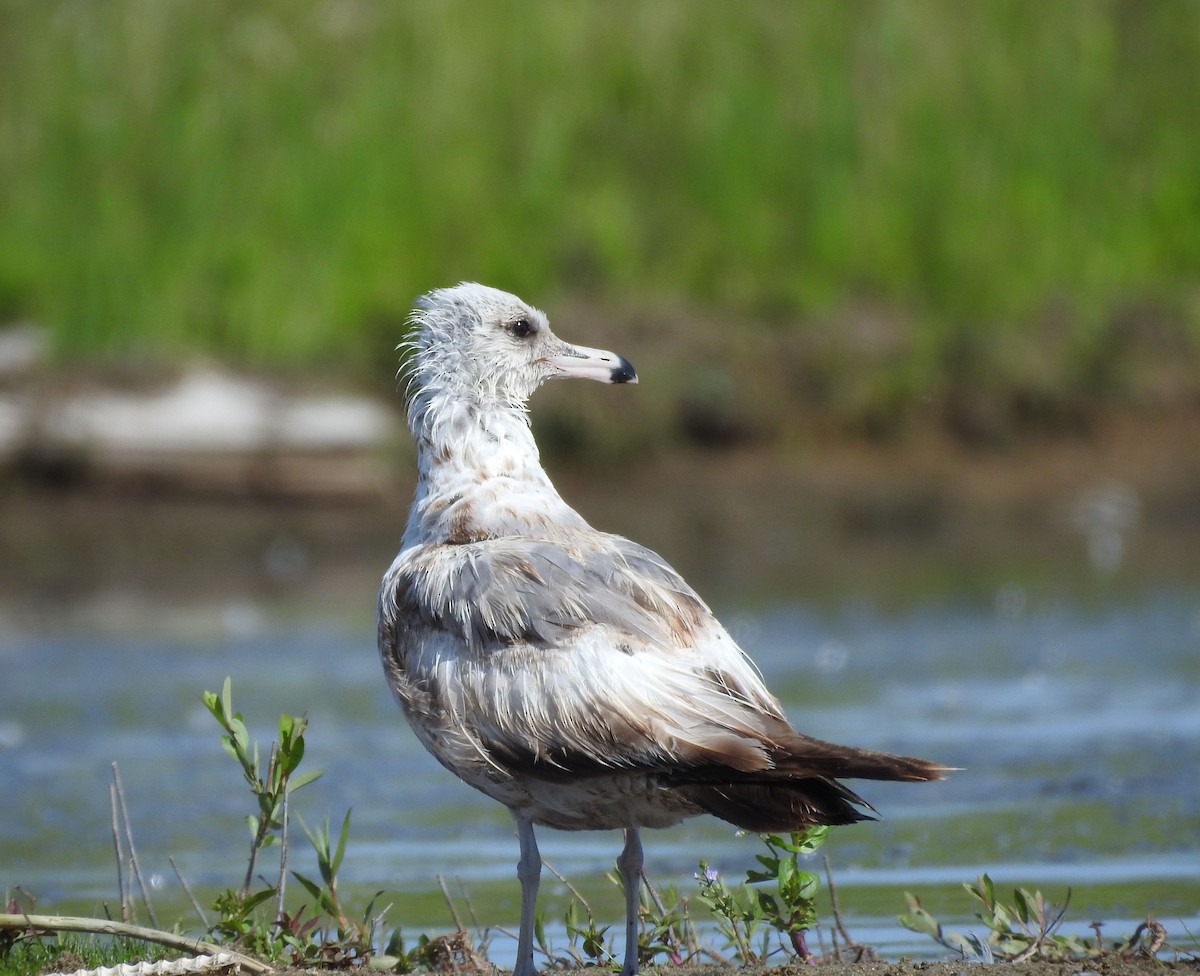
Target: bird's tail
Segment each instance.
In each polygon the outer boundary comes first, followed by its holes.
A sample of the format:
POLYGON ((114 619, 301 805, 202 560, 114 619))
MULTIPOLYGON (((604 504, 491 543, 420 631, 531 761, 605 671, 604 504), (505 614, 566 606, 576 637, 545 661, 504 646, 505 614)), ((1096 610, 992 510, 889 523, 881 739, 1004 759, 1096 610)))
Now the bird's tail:
POLYGON ((938 781, 954 769, 931 761, 835 744, 796 733, 771 752, 776 771, 804 776, 815 774, 828 777, 914 782, 938 781))
POLYGON ((874 807, 838 780, 844 778, 918 782, 941 780, 952 768, 921 759, 841 746, 797 734, 787 742, 777 745, 770 768, 749 771, 727 768, 692 769, 677 777, 676 788, 705 811, 752 832, 794 831, 817 825, 838 825, 873 819, 874 807))

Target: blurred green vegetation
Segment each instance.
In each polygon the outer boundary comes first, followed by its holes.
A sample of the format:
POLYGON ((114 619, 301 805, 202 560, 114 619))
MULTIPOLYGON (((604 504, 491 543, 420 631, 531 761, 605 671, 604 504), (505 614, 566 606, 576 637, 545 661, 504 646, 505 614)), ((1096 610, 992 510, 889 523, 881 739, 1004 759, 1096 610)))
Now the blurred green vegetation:
POLYGON ((811 2, 617 2, 294 0, 0 0, 0 320, 29 317, 50 327, 60 356, 93 361, 177 359, 200 351, 248 365, 387 375, 414 295, 469 278, 516 291, 553 313, 566 300, 622 309, 631 329, 644 308, 699 313, 686 327, 777 356, 808 355, 808 373, 785 380, 869 430, 920 397, 974 398, 978 390, 1005 389, 1005 410, 1071 419, 1060 398, 1122 395, 1139 354, 1192 376, 1200 330, 1200 6, 1186 0, 811 2))

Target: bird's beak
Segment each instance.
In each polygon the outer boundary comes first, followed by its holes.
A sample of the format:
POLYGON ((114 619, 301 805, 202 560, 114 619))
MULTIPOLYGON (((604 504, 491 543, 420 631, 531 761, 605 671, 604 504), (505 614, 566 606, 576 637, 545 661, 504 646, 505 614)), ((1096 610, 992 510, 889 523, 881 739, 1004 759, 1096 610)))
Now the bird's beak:
POLYGON ((554 376, 584 378, 612 384, 627 383, 638 383, 637 374, 631 363, 623 357, 609 351, 579 346, 567 345, 560 354, 546 357, 544 361, 555 370, 554 376))

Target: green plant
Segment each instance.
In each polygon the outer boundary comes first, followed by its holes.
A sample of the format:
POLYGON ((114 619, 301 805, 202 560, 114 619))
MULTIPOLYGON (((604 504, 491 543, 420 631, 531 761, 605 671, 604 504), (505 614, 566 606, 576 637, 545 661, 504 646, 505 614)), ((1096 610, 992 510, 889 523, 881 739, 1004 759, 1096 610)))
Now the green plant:
POLYGON ((419 935, 416 945, 410 948, 406 943, 401 928, 396 927, 382 953, 373 957, 369 964, 372 969, 403 974, 411 973, 426 963, 430 938, 424 934, 419 935))
POLYGON ((432 939, 424 934, 419 936, 415 946, 408 948, 398 927, 393 933, 383 954, 372 958, 368 962, 369 967, 375 970, 402 973, 408 973, 420 970, 461 973, 476 972, 491 972, 493 968, 473 942, 470 936, 463 928, 432 939))
POLYGON ((297 872, 293 872, 294 876, 329 916, 337 922, 339 929, 346 929, 352 926, 337 893, 337 874, 343 859, 350 826, 351 812, 347 811, 342 823, 335 847, 331 843, 328 818, 321 827, 311 831, 305 826, 305 832, 317 856, 319 872, 325 887, 320 886, 297 872))
MULTIPOLYGON (((691 918, 687 901, 672 887, 666 887, 662 896, 644 875, 639 910, 639 963, 655 964, 659 956, 664 956, 671 965, 681 965, 700 955, 702 950, 691 918)), ((614 883, 620 880, 613 874, 609 874, 614 883)))
POLYGON ((763 914, 757 896, 744 883, 732 888, 727 887, 717 871, 701 859, 696 877, 699 884, 697 897, 709 908, 725 941, 740 964, 751 965, 760 962, 767 953, 767 932, 762 932, 763 914))
MULTIPOLYGON (((234 710, 230 678, 226 677, 220 694, 204 691, 203 702, 222 728, 222 749, 237 761, 255 799, 256 812, 247 817, 251 838, 247 869, 241 886, 220 891, 212 904, 219 917, 211 926, 181 874, 178 878, 218 946, 156 927, 146 928, 110 919, 34 914, 11 898, 0 916, 0 976, 8 976, 13 958, 21 973, 47 968, 55 953, 91 967, 143 956, 147 943, 169 946, 171 951, 209 952, 230 951, 246 972, 266 971, 269 967, 252 956, 299 965, 348 965, 364 963, 372 955, 376 931, 384 912, 376 912, 377 891, 358 920, 352 916, 338 894, 338 875, 345 853, 352 817, 347 811, 336 836, 332 835, 328 819, 317 829, 304 828, 317 858, 320 884, 299 872, 291 872, 313 901, 290 911, 285 908, 285 883, 288 872, 289 799, 292 793, 320 777, 321 771, 297 772, 305 754, 306 718, 284 715, 278 720, 279 738, 272 742, 264 764, 257 742, 252 742, 242 715, 234 710), (259 876, 260 887, 253 887, 262 850, 279 847, 278 875, 274 883, 259 876), (49 933, 94 933, 107 938, 77 940, 88 952, 76 951, 75 937, 49 939, 49 933), (274 901, 274 910, 266 914, 263 907, 274 901)), ((113 830, 118 843, 118 877, 124 915, 131 898, 121 880, 122 838, 136 872, 133 838, 117 770, 114 763, 113 830)), ((453 937, 421 941, 422 958, 438 964, 445 959, 478 959, 471 944, 453 937)), ((65 963, 56 968, 79 968, 65 963)))
POLYGON ((322 885, 297 872, 292 872, 295 878, 313 898, 333 927, 333 932, 324 931, 320 955, 323 962, 346 962, 371 956, 376 930, 383 914, 375 914, 375 904, 383 892, 377 892, 368 904, 360 919, 352 919, 338 894, 337 877, 344 855, 350 827, 351 812, 347 811, 338 834, 336 844, 332 843, 328 818, 317 830, 304 829, 317 858, 322 885))
POLYGON ((747 871, 746 881, 733 889, 728 888, 715 870, 700 861, 700 871, 696 876, 700 883, 699 896, 712 910, 720 928, 740 961, 747 963, 759 962, 765 955, 766 939, 763 933, 761 952, 753 947, 761 927, 767 925, 786 937, 788 946, 803 961, 814 956, 807 945, 806 932, 817 923, 815 899, 820 889, 820 879, 817 874, 803 869, 799 860, 813 855, 825 842, 831 827, 819 826, 787 835, 765 834, 760 836, 768 851, 755 857, 764 869, 747 871), (767 883, 775 884, 775 892, 750 887, 767 883))
POLYGON ((568 951, 578 965, 608 965, 613 957, 613 948, 608 933, 611 926, 598 926, 594 913, 589 904, 580 897, 570 900, 564 916, 564 921, 568 938, 568 951))
POLYGON ((304 735, 307 719, 283 714, 278 721, 279 738, 271 744, 264 769, 257 742, 251 743, 243 717, 233 707, 230 677, 226 677, 220 695, 205 691, 202 700, 224 731, 221 740, 224 750, 238 762, 256 800, 257 812, 247 817, 251 840, 247 870, 240 890, 226 889, 213 902, 219 917, 212 927, 213 936, 273 960, 288 956, 294 964, 344 962, 362 959, 371 953, 377 921, 373 898, 360 921, 351 919, 337 892, 337 874, 344 857, 351 816, 347 811, 335 842, 327 819, 319 829, 304 829, 316 854, 321 885, 296 871, 291 873, 313 900, 313 910, 304 905, 290 913, 285 910, 285 884, 288 871, 289 796, 321 776, 322 770, 297 773, 305 752, 304 735), (271 846, 279 847, 279 865, 276 883, 265 882, 256 892, 251 890, 260 853, 271 846), (262 917, 260 908, 274 899, 275 909, 269 922, 262 917))
POLYGON ((276 887, 281 905, 286 872, 288 815, 287 804, 291 793, 322 776, 323 770, 311 771, 292 777, 304 756, 304 732, 307 727, 307 718, 282 715, 279 720, 279 741, 272 742, 265 772, 261 768, 258 742, 251 744, 243 717, 233 709, 230 678, 226 676, 220 695, 207 691, 203 693, 204 704, 224 730, 221 741, 224 750, 240 764, 245 779, 256 799, 258 812, 247 817, 252 837, 246 873, 239 894, 243 900, 248 897, 258 856, 262 850, 277 843, 280 848, 279 880, 276 887))
POLYGON ((756 855, 765 871, 747 871, 747 880, 752 884, 775 882, 776 894, 760 892, 759 897, 767 922, 780 933, 787 936, 793 949, 800 958, 806 960, 812 956, 806 942, 805 933, 817 923, 815 899, 820 889, 820 879, 817 874, 801 868, 799 859, 813 855, 825 842, 831 828, 825 825, 791 833, 786 839, 778 834, 767 834, 762 837, 769 853, 756 855))
POLYGON ((236 944, 249 953, 271 959, 277 959, 285 947, 275 927, 264 923, 256 909, 275 895, 275 889, 268 887, 247 896, 232 889, 225 889, 213 900, 212 907, 218 914, 218 920, 210 927, 210 935, 219 942, 236 944))
MULTIPOLYGON (((574 968, 586 965, 608 965, 613 958, 613 948, 607 936, 610 926, 599 927, 590 904, 578 889, 552 866, 547 864, 547 868, 570 892, 571 898, 564 913, 563 920, 568 939, 565 954, 559 953, 549 940, 545 930, 545 917, 541 913, 535 918, 534 935, 536 947, 545 956, 550 967, 558 969, 574 968)), ((619 886, 620 882, 610 873, 609 878, 619 886)))
POLYGON ((922 907, 919 898, 909 893, 905 894, 908 912, 898 917, 899 924, 910 930, 926 935, 968 960, 983 962, 1003 961, 1017 962, 1029 959, 1062 960, 1097 955, 1102 949, 1100 942, 1056 932, 1063 920, 1070 897, 1070 888, 1062 906, 1048 903, 1041 892, 1015 888, 1012 904, 1005 904, 997 898, 993 881, 987 874, 982 874, 974 884, 964 883, 962 888, 983 907, 975 915, 988 928, 988 935, 982 941, 974 932, 960 933, 946 931, 936 919, 922 907))
MULTIPOLYGON (((665 889, 667 908, 663 897, 643 874, 639 895, 638 955, 640 964, 651 965, 662 955, 671 965, 681 965, 702 952, 685 900, 672 888, 665 889)), ((563 916, 568 942, 562 953, 552 944, 545 930, 545 916, 539 915, 535 921, 535 944, 552 968, 561 969, 611 965, 616 957, 610 933, 611 925, 600 926, 589 902, 575 886, 552 866, 547 863, 546 868, 568 889, 571 897, 563 916)), ((623 891, 623 884, 615 869, 604 876, 614 886, 623 891)))

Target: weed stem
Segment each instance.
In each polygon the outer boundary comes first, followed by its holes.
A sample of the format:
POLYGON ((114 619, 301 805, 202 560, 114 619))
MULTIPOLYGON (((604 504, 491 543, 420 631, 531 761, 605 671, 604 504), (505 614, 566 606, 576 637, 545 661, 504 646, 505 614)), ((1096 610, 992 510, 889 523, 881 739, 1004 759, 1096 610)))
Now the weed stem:
POLYGON ((118 763, 112 762, 112 768, 116 793, 124 828, 133 873, 138 885, 147 914, 152 926, 157 929, 159 925, 150 900, 148 891, 142 876, 134 842, 131 824, 128 814, 118 763))

